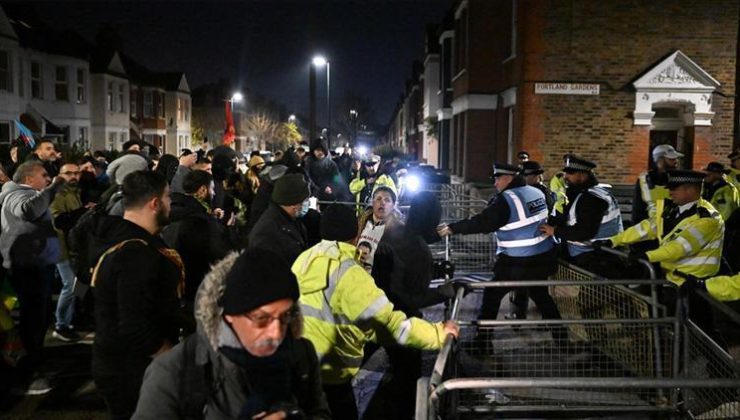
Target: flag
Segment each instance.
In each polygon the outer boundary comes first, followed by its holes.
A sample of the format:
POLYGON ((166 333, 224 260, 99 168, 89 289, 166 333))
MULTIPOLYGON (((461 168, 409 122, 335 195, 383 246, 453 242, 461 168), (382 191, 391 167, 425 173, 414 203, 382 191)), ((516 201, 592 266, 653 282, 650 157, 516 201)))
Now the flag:
POLYGON ((17 130, 19 134, 19 138, 25 143, 27 147, 34 148, 35 146, 35 141, 32 132, 23 124, 18 120, 14 120, 15 125, 17 130))
POLYGON ((223 144, 229 146, 234 142, 235 138, 235 129, 233 120, 233 116, 231 110, 231 101, 225 101, 225 112, 226 128, 224 132, 223 139, 223 144))

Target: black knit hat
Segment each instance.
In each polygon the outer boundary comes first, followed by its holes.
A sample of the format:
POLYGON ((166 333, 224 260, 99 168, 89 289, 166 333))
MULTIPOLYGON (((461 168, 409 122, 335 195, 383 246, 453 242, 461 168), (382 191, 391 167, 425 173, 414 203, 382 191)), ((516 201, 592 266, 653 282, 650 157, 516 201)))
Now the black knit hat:
POLYGON ((320 233, 321 239, 327 240, 346 241, 353 239, 357 236, 357 225, 358 223, 355 211, 351 206, 347 206, 337 203, 333 203, 321 212, 320 233))
POLYGON ((223 313, 227 315, 241 315, 272 302, 287 298, 297 301, 299 297, 299 290, 296 278, 290 269, 290 264, 275 253, 261 249, 250 249, 238 257, 226 277, 226 284, 224 292, 218 302, 223 308, 223 313))
POLYGON ((285 174, 277 180, 271 195, 272 201, 279 205, 294 205, 302 202, 309 197, 309 191, 308 186, 302 174, 294 174, 285 174))

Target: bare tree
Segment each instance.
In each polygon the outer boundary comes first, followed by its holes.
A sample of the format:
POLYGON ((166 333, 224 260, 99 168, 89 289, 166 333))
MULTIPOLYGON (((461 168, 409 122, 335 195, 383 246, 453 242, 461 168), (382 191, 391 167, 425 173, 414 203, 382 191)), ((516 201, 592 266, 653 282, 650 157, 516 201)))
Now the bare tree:
POLYGON ((275 140, 277 136, 277 132, 279 127, 278 123, 262 112, 258 112, 249 116, 247 119, 247 125, 248 135, 256 141, 260 146, 269 144, 274 146, 275 140))

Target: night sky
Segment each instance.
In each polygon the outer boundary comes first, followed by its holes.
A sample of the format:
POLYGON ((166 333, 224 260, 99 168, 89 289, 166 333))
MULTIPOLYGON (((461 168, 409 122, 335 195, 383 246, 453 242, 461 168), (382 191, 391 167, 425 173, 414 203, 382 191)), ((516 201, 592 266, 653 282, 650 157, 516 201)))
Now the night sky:
MULTIPOLYGON (((33 2, 42 19, 57 29, 72 28, 91 41, 101 24, 110 23, 122 35, 124 52, 151 69, 161 71, 184 70, 192 88, 225 77, 236 81, 285 105, 290 112, 308 114, 308 65, 314 53, 324 53, 331 61, 332 100, 338 100, 347 88, 368 97, 374 106, 379 124, 387 123, 411 70, 412 60, 422 59, 425 27, 429 23, 440 23, 454 0, 334 1, 305 0, 301 1, 139 1, 33 2)), ((325 86, 324 71, 318 70, 318 86, 325 86)), ((319 88, 318 104, 325 103, 323 89, 319 88)), ((324 107, 319 106, 319 120, 324 114, 324 107)))

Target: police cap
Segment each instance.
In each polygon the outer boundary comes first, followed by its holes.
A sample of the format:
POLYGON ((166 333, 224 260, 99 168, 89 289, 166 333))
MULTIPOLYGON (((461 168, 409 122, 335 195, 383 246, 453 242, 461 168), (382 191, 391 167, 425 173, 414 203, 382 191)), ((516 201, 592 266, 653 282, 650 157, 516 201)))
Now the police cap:
POLYGON ((722 163, 718 162, 711 162, 707 164, 707 166, 702 170, 705 172, 710 172, 726 174, 730 172, 722 163))
POLYGON ((502 163, 496 162, 493 166, 493 176, 494 178, 498 176, 505 175, 517 175, 520 171, 520 167, 516 165, 506 163, 502 163))
POLYGON ((677 187, 681 185, 690 184, 697 184, 701 185, 706 177, 705 173, 696 171, 688 170, 675 170, 667 172, 667 187, 670 189, 677 187))
POLYGON ((522 170, 521 174, 525 176, 532 175, 537 175, 545 173, 539 162, 534 161, 527 161, 522 163, 522 170))
POLYGON ((563 171, 568 172, 589 172, 593 170, 597 165, 594 163, 571 154, 565 156, 565 162, 563 171))

